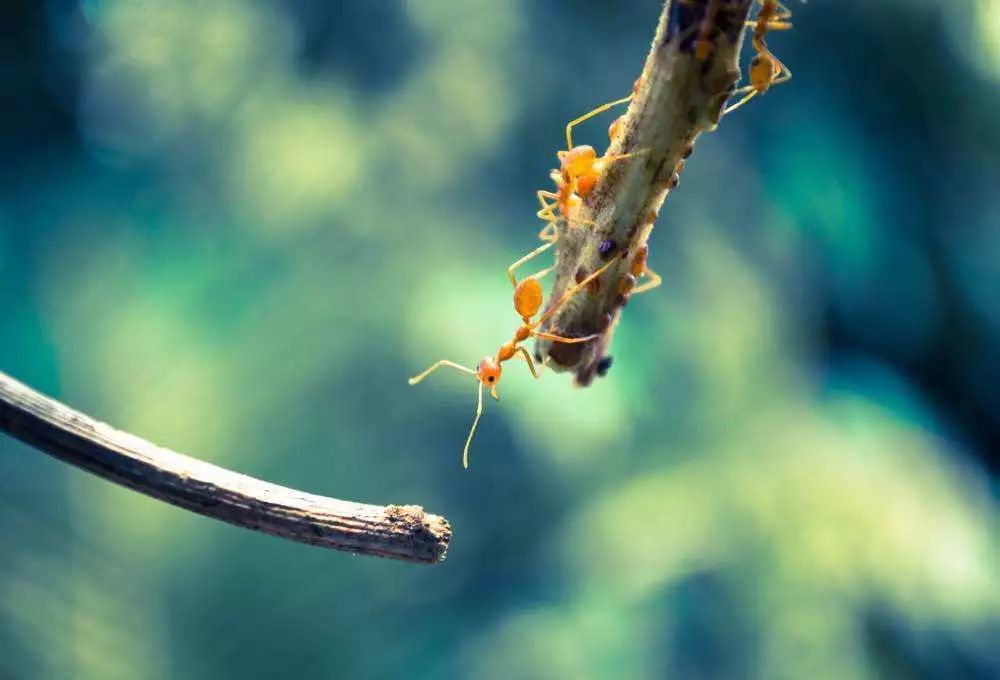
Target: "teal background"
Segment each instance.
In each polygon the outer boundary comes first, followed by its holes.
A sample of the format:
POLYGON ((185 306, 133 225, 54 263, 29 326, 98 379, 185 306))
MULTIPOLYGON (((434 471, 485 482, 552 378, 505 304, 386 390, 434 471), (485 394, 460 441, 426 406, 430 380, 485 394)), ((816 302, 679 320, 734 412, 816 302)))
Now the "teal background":
MULTIPOLYGON (((418 503, 451 519, 455 535, 446 563, 431 568, 317 550, 213 522, 115 487, 0 436, 0 678, 424 677, 429 678, 1000 678, 1000 304, 1000 4, 994 0, 791 3, 796 28, 768 41, 796 77, 738 112, 700 140, 651 237, 651 261, 665 285, 630 302, 614 342, 611 374, 583 391, 553 372, 536 383, 516 361, 504 375, 501 404, 489 402, 465 472, 459 462, 475 403, 475 381, 446 371, 411 389, 405 379, 442 356, 469 365, 507 339, 516 324, 505 267, 536 244, 534 189, 546 188, 566 120, 627 92, 642 65, 660 8, 654 0, 607 3, 564 0, 259 0, 16 0, 0 50, 0 370, 118 427, 214 463, 311 492, 376 503, 418 503)), ((577 140, 602 146, 611 116, 579 129, 577 140)))

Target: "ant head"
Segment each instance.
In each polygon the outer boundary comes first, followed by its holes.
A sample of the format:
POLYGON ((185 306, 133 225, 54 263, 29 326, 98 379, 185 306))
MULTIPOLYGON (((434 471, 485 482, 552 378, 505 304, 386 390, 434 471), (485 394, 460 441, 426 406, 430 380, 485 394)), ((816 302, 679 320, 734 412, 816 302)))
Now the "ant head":
POLYGON ((774 58, 764 51, 755 55, 751 62, 749 75, 751 84, 757 92, 763 93, 767 91, 778 74, 778 66, 774 58))
POLYGON ((502 367, 492 358, 488 356, 482 359, 477 366, 476 377, 482 384, 489 388, 494 399, 498 399, 496 392, 496 387, 500 380, 502 372, 502 367))
POLYGON ((592 146, 586 145, 581 145, 564 152, 560 151, 557 155, 561 164, 561 169, 563 177, 567 179, 580 176, 590 171, 593 167, 596 161, 596 151, 592 146))

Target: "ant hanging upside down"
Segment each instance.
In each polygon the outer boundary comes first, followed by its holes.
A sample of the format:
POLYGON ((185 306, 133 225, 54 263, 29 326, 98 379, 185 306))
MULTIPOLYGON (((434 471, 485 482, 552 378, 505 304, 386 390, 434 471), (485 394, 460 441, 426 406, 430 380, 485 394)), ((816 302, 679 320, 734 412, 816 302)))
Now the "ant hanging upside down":
POLYGON ((463 467, 467 468, 469 448, 483 409, 483 388, 488 388, 492 397, 499 402, 497 389, 502 373, 502 363, 520 354, 527 363, 532 374, 536 379, 540 375, 529 353, 521 344, 531 337, 565 343, 585 343, 597 338, 599 334, 570 338, 538 330, 541 325, 550 318, 570 299, 602 275, 618 258, 613 258, 589 276, 570 288, 546 311, 535 321, 530 320, 541 310, 543 294, 539 279, 549 272, 553 266, 518 282, 514 272, 521 266, 552 246, 554 242, 548 242, 511 265, 508 270, 511 283, 514 287, 514 306, 522 321, 510 341, 500 346, 495 356, 484 357, 474 370, 451 361, 442 359, 420 374, 409 379, 409 385, 415 385, 444 365, 475 376, 478 382, 478 400, 476 414, 463 451, 463 467))
POLYGON ((790 30, 794 26, 788 21, 792 15, 791 11, 777 0, 759 0, 761 7, 755 20, 747 22, 747 26, 754 29, 752 44, 756 53, 751 62, 749 72, 750 84, 735 91, 734 95, 746 94, 736 103, 726 108, 724 113, 728 114, 742 106, 759 94, 765 94, 772 86, 786 82, 791 79, 792 73, 768 48, 765 41, 766 35, 770 30, 790 30))

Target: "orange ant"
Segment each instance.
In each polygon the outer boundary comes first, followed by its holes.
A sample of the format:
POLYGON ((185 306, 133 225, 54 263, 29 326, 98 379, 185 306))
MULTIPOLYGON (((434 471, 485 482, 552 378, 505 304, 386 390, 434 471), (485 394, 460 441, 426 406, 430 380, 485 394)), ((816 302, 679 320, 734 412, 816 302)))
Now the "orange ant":
POLYGON ((521 344, 531 337, 569 344, 589 342, 600 335, 592 334, 584 337, 570 338, 538 330, 540 326, 550 318, 575 295, 601 276, 616 260, 612 259, 592 274, 570 288, 546 311, 535 321, 530 320, 540 311, 543 300, 543 291, 538 279, 548 273, 553 267, 518 281, 514 272, 521 266, 554 245, 551 240, 514 263, 507 270, 514 289, 514 306, 522 321, 510 341, 500 346, 495 357, 485 356, 473 370, 454 362, 442 359, 420 374, 409 379, 409 385, 415 385, 442 366, 447 366, 475 376, 478 382, 478 398, 476 414, 463 451, 463 467, 467 468, 469 448, 483 409, 483 388, 488 387, 493 398, 499 402, 497 389, 502 373, 502 363, 513 358, 520 352, 536 380, 540 375, 529 353, 521 344))
POLYGON ((728 114, 744 105, 758 94, 765 94, 772 86, 786 82, 791 79, 792 73, 768 48, 765 41, 768 30, 789 30, 793 26, 788 20, 793 14, 777 0, 759 0, 761 7, 755 20, 746 23, 755 30, 752 41, 756 54, 751 62, 749 76, 751 84, 735 91, 734 95, 747 93, 741 100, 725 109, 724 113, 728 114))
MULTIPOLYGON (((616 106, 631 101, 641 85, 641 78, 635 82, 632 93, 628 96, 602 105, 568 123, 566 127, 567 150, 558 150, 557 157, 560 162, 560 170, 553 172, 551 176, 557 187, 556 193, 542 190, 536 191, 541 208, 535 215, 548 223, 539 234, 540 239, 554 243, 559 236, 555 224, 561 221, 588 223, 571 217, 592 190, 608 163, 632 157, 636 153, 613 156, 607 155, 598 158, 594 147, 587 145, 573 146, 572 129, 583 122, 616 106), (556 214, 557 208, 561 216, 556 214)), ((623 116, 614 121, 609 129, 609 138, 614 139, 620 129, 623 116)))

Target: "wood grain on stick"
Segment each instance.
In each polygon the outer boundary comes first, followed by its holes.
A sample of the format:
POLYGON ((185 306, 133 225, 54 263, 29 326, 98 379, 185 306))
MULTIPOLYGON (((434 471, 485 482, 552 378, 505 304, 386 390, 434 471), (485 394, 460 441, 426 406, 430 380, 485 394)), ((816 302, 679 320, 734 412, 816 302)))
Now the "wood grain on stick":
POLYGON ((334 499, 280 486, 212 465, 158 446, 133 435, 115 429, 39 393, 0 372, 0 430, 44 452, 108 480, 185 509, 233 524, 303 543, 357 553, 432 564, 443 560, 452 534, 445 518, 423 512, 422 507, 409 505, 378 506, 334 499))

